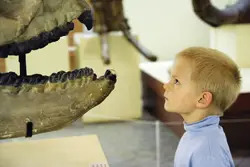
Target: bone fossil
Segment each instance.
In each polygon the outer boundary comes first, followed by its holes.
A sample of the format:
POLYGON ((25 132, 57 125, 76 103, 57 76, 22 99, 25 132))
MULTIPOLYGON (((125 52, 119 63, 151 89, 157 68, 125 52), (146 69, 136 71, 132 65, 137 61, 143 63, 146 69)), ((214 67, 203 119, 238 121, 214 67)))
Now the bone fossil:
POLYGON ((224 24, 237 24, 250 23, 250 0, 239 0, 233 5, 227 6, 225 9, 221 10, 218 9, 211 4, 210 0, 192 0, 194 12, 204 21, 210 25, 216 27, 217 27, 224 24))
POLYGON ((2 74, 1 78, 0 95, 1 100, 0 123, 0 138, 8 138, 12 137, 25 136, 26 132, 26 122, 32 122, 34 127, 33 130, 33 134, 56 130, 76 120, 89 110, 103 101, 109 94, 113 90, 116 79, 114 75, 109 71, 102 77, 96 79, 96 76, 91 69, 86 68, 84 69, 76 70, 72 72, 59 72, 50 76, 50 77, 38 75, 34 75, 27 77, 19 77, 15 74, 11 73, 6 74, 2 74))
POLYGON ((94 25, 94 31, 100 34, 101 41, 102 57, 104 61, 105 64, 110 64, 109 51, 107 39, 107 34, 112 31, 122 31, 126 39, 144 56, 148 59, 152 61, 156 61, 157 57, 150 52, 150 51, 145 48, 132 36, 130 32, 130 28, 127 22, 127 20, 124 16, 123 11, 123 7, 122 0, 90 0, 91 5, 93 6, 94 12, 94 16, 95 20, 94 25))
POLYGON ((18 55, 28 53, 32 50, 35 50, 44 47, 50 43, 59 40, 60 37, 68 34, 68 32, 74 28, 74 24, 72 22, 73 19, 77 18, 86 25, 89 30, 92 26, 92 17, 90 8, 88 4, 83 0, 58 0, 54 1, 48 0, 0 0, 0 24, 1 22, 0 31, 0 57, 6 57, 9 55, 18 55))
POLYGON ((50 0, 0 0, 0 57, 6 58, 10 55, 18 55, 20 63, 20 76, 12 72, 6 73, 0 73, 0 107, 0 139, 3 139, 24 136, 56 130, 74 121, 80 117, 93 107, 101 103, 111 92, 114 88, 116 80, 116 76, 113 72, 109 70, 102 76, 98 78, 91 68, 85 68, 68 72, 61 71, 48 76, 44 76, 37 74, 26 76, 25 54, 37 49, 42 48, 52 42, 56 41, 62 36, 67 35, 70 30, 74 27, 72 20, 77 18, 86 25, 89 30, 92 26, 92 17, 90 9, 87 3, 83 0, 58 0, 54 1, 50 0))

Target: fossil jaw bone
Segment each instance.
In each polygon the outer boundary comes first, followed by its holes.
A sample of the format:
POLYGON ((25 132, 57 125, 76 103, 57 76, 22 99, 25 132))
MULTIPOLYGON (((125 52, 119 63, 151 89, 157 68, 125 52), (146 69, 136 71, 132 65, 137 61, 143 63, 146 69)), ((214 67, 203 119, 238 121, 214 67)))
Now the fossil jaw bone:
POLYGON ((216 27, 220 26, 224 24, 235 24, 246 23, 250 23, 250 0, 238 0, 234 5, 228 6, 224 9, 220 10, 213 6, 210 0, 192 0, 193 8, 196 15, 208 24, 214 27, 216 27))
MULTIPOLYGON (((0 98, 2 99, 0 103, 1 107, 0 112, 0 139, 2 139, 25 136, 26 132, 26 125, 29 121, 33 123, 33 128, 32 133, 35 134, 52 131, 59 129, 74 121, 79 118, 89 110, 103 101, 111 92, 114 88, 116 80, 116 76, 113 71, 107 70, 104 76, 97 78, 92 69, 87 68, 67 73, 60 72, 56 74, 53 74, 49 77, 45 77, 38 79, 33 76, 29 82, 27 78, 20 81, 23 83, 16 84, 16 78, 12 76, 12 82, 10 77, 1 82, 0 91, 0 98)), ((5 78, 0 78, 1 80, 5 78)))
MULTIPOLYGON (((19 137, 29 134, 35 134, 57 130, 74 121, 80 117, 89 110, 103 101, 111 92, 114 88, 116 80, 116 75, 112 72, 108 70, 105 75, 97 79, 92 69, 86 68, 67 73, 62 71, 55 73, 48 77, 37 74, 30 76, 25 76, 25 61, 21 62, 21 71, 24 75, 18 76, 14 73, 0 73, 0 103, 1 107, 0 112, 0 139, 19 137), (29 125, 32 125, 32 129, 28 128, 29 125)), ((84 23, 88 29, 92 28, 92 13, 87 3, 83 0, 0 0, 0 56, 5 58, 9 55, 18 55, 24 60, 26 53, 44 47, 50 43, 57 41, 60 37, 65 35, 74 28, 72 20, 78 18, 80 22, 84 23)))
POLYGON ((85 0, 17 0, 0 0, 0 57, 6 57, 9 55, 17 55, 29 53, 31 50, 35 50, 44 47, 50 43, 57 41, 60 37, 69 34, 67 33, 75 27, 71 20, 78 18, 80 22, 84 23, 88 29, 92 29, 92 13, 90 7, 85 0))

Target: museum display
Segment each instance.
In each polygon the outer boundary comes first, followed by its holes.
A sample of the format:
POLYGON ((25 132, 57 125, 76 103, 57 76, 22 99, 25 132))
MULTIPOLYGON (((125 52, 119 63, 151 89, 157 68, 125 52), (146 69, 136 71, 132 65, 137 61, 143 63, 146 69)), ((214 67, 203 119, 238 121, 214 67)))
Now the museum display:
POLYGON ((101 55, 103 60, 105 64, 109 64, 110 62, 109 48, 108 41, 108 33, 112 32, 121 31, 126 39, 146 58, 151 61, 156 61, 157 57, 147 49, 140 44, 136 38, 132 35, 130 31, 130 27, 127 20, 124 15, 123 8, 123 1, 121 0, 90 0, 91 5, 93 6, 94 12, 94 31, 98 33, 100 35, 101 39, 100 41, 101 45, 101 55))
POLYGON ((83 0, 59 0, 55 1, 47 0, 0 0, 0 58, 7 58, 10 56, 19 56, 20 68, 20 76, 13 72, 4 73, 0 73, 0 107, 0 139, 19 137, 23 136, 30 137, 35 134, 56 130, 78 119, 89 110, 100 103, 111 93, 115 86, 116 80, 116 73, 112 70, 107 70, 104 75, 98 78, 92 69, 88 67, 67 72, 63 71, 55 72, 49 76, 45 76, 38 74, 27 75, 26 68, 26 53, 42 48, 51 43, 57 41, 61 37, 67 35, 74 27, 72 20, 78 18, 80 22, 85 24, 88 29, 92 29, 92 12, 88 3, 83 0))

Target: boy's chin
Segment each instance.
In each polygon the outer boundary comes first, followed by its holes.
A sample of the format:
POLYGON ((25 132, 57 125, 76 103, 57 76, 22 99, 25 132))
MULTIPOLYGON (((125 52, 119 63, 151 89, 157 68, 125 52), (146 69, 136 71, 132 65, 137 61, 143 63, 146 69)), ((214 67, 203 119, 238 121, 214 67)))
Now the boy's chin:
POLYGON ((168 109, 165 108, 165 111, 172 113, 177 113, 175 111, 168 109))
POLYGON ((168 106, 165 105, 164 107, 165 111, 173 113, 177 113, 175 111, 168 106))
POLYGON ((175 113, 179 114, 178 110, 175 109, 170 107, 170 106, 165 103, 164 108, 166 112, 175 113))

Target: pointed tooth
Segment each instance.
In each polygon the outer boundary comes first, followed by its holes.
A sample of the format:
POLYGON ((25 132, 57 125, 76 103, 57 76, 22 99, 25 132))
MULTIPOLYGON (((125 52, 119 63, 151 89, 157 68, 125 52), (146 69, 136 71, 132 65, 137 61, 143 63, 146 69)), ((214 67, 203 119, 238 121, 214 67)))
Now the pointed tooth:
POLYGON ((93 76, 93 80, 96 80, 97 78, 97 76, 94 72, 93 76))
POLYGON ((115 72, 112 70, 106 70, 106 73, 105 71, 104 77, 115 82, 117 81, 117 78, 115 72))
POLYGON ((105 77, 109 77, 107 76, 111 74, 111 71, 110 70, 106 70, 105 74, 104 75, 105 77))
POLYGON ((93 18, 92 11, 91 10, 87 10, 83 12, 78 18, 78 20, 86 26, 89 31, 93 26, 93 18))
POLYGON ((0 49, 0 57, 3 58, 7 58, 9 54, 9 45, 3 45, 5 46, 1 46, 0 49))

